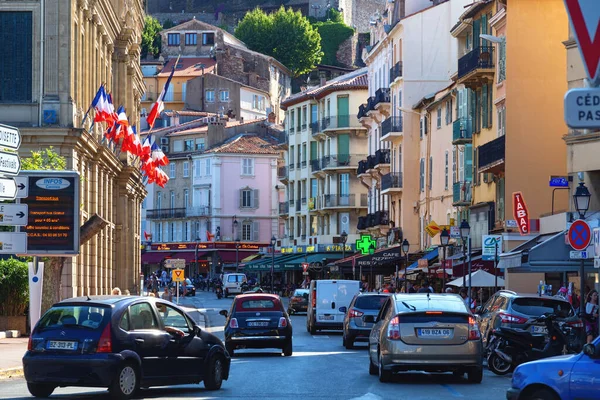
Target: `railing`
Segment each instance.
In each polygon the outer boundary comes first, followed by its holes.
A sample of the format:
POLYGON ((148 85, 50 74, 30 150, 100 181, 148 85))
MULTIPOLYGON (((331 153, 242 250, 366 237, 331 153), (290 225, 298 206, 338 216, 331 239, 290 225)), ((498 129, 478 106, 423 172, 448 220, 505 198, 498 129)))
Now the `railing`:
POLYGON ((289 201, 289 205, 292 206, 294 206, 295 202, 295 201, 294 199, 290 199, 289 201))
POLYGON ((357 119, 360 119, 366 116, 366 111, 367 113, 366 107, 367 109, 367 104, 363 104, 359 106, 359 110, 357 115, 357 119))
POLYGON ((375 95, 374 106, 376 106, 381 103, 389 103, 390 101, 390 89, 388 88, 380 88, 376 91, 375 95))
POLYGON ((462 57, 458 61, 458 79, 477 69, 490 69, 494 68, 494 48, 490 46, 481 46, 474 49, 462 57))
POLYGON ((302 168, 306 168, 307 166, 307 161, 305 160, 304 159, 301 163, 302 168))
POLYGON ((398 189, 403 187, 403 179, 402 172, 392 172, 382 176, 381 181, 381 187, 382 191, 390 189, 398 189))
POLYGON ((288 167, 289 171, 291 171, 295 169, 295 165, 292 161, 292 163, 290 163, 288 167))
POLYGON ((278 168, 278 175, 277 175, 279 179, 287 179, 288 175, 288 168, 284 166, 278 168))
POLYGON ((305 123, 301 125, 302 132, 303 131, 307 129, 307 124, 305 123))
POLYGON ((358 128, 362 126, 355 117, 354 115, 338 115, 322 118, 321 123, 321 130, 332 129, 354 128, 358 128))
POLYGON ((482 169, 487 166, 497 163, 505 159, 505 136, 503 135, 479 147, 478 154, 478 168, 482 169))
POLYGON ((367 170, 373 169, 375 165, 374 158, 376 158, 372 155, 369 155, 367 158, 367 170))
POLYGON ((453 139, 452 144, 459 144, 470 143, 472 140, 472 118, 459 118, 453 122, 453 139))
POLYGON ((319 171, 323 168, 321 168, 321 163, 319 159, 312 159, 314 160, 310 160, 311 167, 312 171, 317 172, 315 171, 319 171))
POLYGON ((293 134, 294 134, 295 130, 295 129, 296 128, 292 127, 288 129, 288 131, 290 135, 293 134))
POLYGON ((384 225, 388 225, 389 224, 388 211, 382 211, 384 210, 375 212, 374 217, 374 221, 373 219, 374 226, 384 225))
POLYGON ((386 119, 382 122, 381 127, 382 136, 386 136, 392 132, 399 132, 399 133, 403 132, 403 120, 401 116, 391 116, 386 119))
POLYGON ((360 175, 366 173, 369 168, 368 167, 368 160, 360 160, 358 166, 357 171, 357 175, 360 175))
POLYGON ((365 113, 367 113, 375 109, 374 107, 375 103, 375 97, 373 96, 368 98, 367 103, 365 110, 365 113))
POLYGON ((279 202, 279 214, 281 215, 285 215, 289 214, 289 203, 287 202, 279 202))
POLYGON ((453 183, 453 204, 470 204, 472 199, 472 181, 460 181, 453 183))
POLYGON ((301 236, 301 240, 305 241, 307 239, 307 235, 306 234, 302 234, 301 236))
POLYGON ((358 157, 348 154, 339 154, 335 155, 328 156, 321 158, 321 169, 332 168, 349 167, 353 165, 352 160, 357 164, 358 157))
POLYGON ((374 159, 374 165, 375 167, 382 164, 389 164, 390 162, 390 149, 380 149, 376 151, 374 159))
POLYGON ((344 207, 355 207, 355 194, 324 194, 323 197, 323 208, 344 207))
POLYGON ((211 208, 208 206, 197 206, 195 207, 188 207, 186 211, 186 217, 190 217, 205 216, 211 215, 211 208))
POLYGON ((310 127, 311 134, 314 135, 320 132, 319 127, 319 122, 317 121, 313 122, 311 122, 310 127))
POLYGON ((360 230, 364 230, 368 228, 367 224, 368 222, 368 217, 366 216, 359 216, 358 218, 357 229, 360 230))
POLYGON ((302 197, 301 200, 301 204, 303 205, 307 204, 307 199, 306 197, 302 197))
POLYGON ((389 78, 390 83, 395 81, 394 80, 397 78, 402 77, 403 70, 402 67, 402 62, 400 61, 401 62, 397 62, 394 66, 390 68, 390 80, 389 78))
POLYGON ((146 219, 158 219, 181 218, 186 218, 186 208, 171 208, 169 209, 150 209, 146 211, 146 219))

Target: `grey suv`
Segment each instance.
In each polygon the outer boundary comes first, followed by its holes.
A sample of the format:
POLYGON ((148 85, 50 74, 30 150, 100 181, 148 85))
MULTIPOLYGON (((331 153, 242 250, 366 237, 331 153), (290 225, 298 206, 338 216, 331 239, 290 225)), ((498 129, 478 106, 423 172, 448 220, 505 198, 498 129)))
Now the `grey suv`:
POLYGON ((358 293, 352 300, 347 310, 342 306, 342 311, 346 313, 343 324, 343 345, 348 349, 352 349, 355 341, 361 341, 368 342, 369 335, 374 323, 365 321, 365 316, 377 316, 381 307, 390 294, 368 293, 358 293))
POLYGON ((484 345, 487 346, 487 342, 493 330, 499 327, 520 328, 527 328, 533 333, 543 334, 547 332, 544 322, 529 324, 530 320, 545 314, 556 314, 559 322, 565 323, 572 328, 579 335, 584 323, 576 315, 570 303, 560 297, 542 296, 535 294, 521 294, 508 290, 500 290, 491 297, 486 304, 478 309, 476 315, 484 345))

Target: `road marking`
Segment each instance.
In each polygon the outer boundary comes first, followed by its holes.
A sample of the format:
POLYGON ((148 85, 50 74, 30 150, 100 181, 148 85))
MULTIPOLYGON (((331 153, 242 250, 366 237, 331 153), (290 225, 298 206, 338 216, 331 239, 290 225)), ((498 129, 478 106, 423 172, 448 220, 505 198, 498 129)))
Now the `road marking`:
POLYGON ((325 339, 329 339, 329 336, 327 335, 319 335, 317 336, 315 335, 311 336, 315 339, 321 339, 321 338, 325 339))
POLYGON ((349 400, 379 400, 384 398, 369 392, 362 396, 353 398, 349 400))
POLYGON ((448 390, 454 398, 455 397, 464 397, 461 393, 456 390, 449 385, 447 384, 441 384, 441 386, 448 390))

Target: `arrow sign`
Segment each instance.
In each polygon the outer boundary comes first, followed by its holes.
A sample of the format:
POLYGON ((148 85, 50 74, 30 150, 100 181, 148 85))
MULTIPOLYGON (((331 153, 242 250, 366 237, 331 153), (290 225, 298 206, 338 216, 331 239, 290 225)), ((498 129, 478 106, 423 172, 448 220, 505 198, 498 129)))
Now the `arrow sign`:
POLYGON ((17 153, 12 153, 4 152, 0 151, 0 174, 12 175, 16 175, 20 172, 21 164, 20 159, 17 153))
POLYGON ((564 0, 580 51, 585 69, 589 78, 595 86, 600 83, 600 3, 596 0, 564 0))
POLYGON ((21 142, 21 136, 18 128, 10 126, 0 124, 0 147, 3 147, 15 150, 19 149, 21 142))
POLYGON ((11 232, 0 232, 0 254, 27 254, 27 233, 11 232))
POLYGON ((29 187, 29 178, 27 177, 22 176, 18 176, 13 178, 16 184, 16 198, 26 198, 28 197, 29 187))
POLYGON ((0 178, 0 200, 11 200, 15 199, 18 191, 17 184, 13 178, 0 178))
POLYGON ((22 226, 26 226, 28 221, 28 204, 0 204, 0 225, 22 226))

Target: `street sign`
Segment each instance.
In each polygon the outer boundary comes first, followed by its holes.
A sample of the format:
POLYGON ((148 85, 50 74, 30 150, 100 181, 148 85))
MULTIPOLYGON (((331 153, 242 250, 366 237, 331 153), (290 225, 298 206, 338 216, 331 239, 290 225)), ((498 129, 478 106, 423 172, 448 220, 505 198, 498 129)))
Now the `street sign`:
POLYGON ((594 85, 600 84, 600 37, 598 34, 600 26, 600 2, 592 0, 565 0, 566 9, 573 27, 574 35, 581 53, 582 59, 587 75, 594 85))
POLYGON ((17 191, 16 194, 16 198, 24 198, 28 197, 29 187, 29 180, 27 176, 17 176, 13 178, 16 184, 17 191))
POLYGON ((567 92, 564 98, 564 116, 566 124, 571 128, 578 129, 595 129, 600 128, 600 88, 580 88, 578 89, 572 89, 567 92))
POLYGON ((18 150, 20 146, 21 142, 21 137, 18 128, 1 124, 0 125, 0 147, 2 147, 14 150, 18 150))
POLYGON ((186 263, 184 259, 168 259, 166 260, 165 261, 165 267, 167 268, 184 269, 186 263))
POLYGON ((482 250, 482 260, 494 260, 496 253, 496 244, 497 246, 497 251, 498 257, 502 252, 502 248, 503 244, 502 240, 502 235, 483 235, 482 241, 483 245, 482 250))
POLYGON ((516 221, 521 235, 525 235, 529 234, 530 230, 530 223, 527 206, 526 205, 521 192, 513 192, 513 215, 516 221))
POLYGON ((552 187, 569 187, 569 183, 568 176, 551 176, 549 182, 549 186, 552 187))
POLYGON ((568 235, 569 243, 573 249, 577 251, 581 251, 586 250, 590 243, 592 238, 591 231, 589 225, 583 220, 579 219, 574 221, 568 231, 568 235))
POLYGON ((595 258, 594 261, 594 268, 598 268, 596 269, 600 268, 600 258, 595 258))
POLYGON ((450 229, 450 234, 451 238, 459 238, 461 237, 460 232, 460 228, 457 226, 451 226, 450 229))
POLYGON ((18 153, 11 153, 0 151, 0 174, 9 175, 15 175, 19 174, 21 166, 20 158, 18 153))
POLYGON ((586 259, 591 258, 591 253, 587 251, 570 251, 570 259, 586 259))
POLYGON ((182 282, 185 280, 184 271, 183 269, 174 269, 172 275, 172 280, 175 282, 182 282))
POLYGON ((0 254, 27 254, 27 233, 11 232, 0 232, 0 254))
POLYGON ((0 178, 0 200, 12 200, 16 198, 18 190, 16 182, 13 178, 0 178))
POLYGON ((435 237, 438 233, 440 233, 442 229, 441 228, 436 222, 432 220, 428 225, 424 228, 426 232, 431 238, 435 237))
POLYGON ((28 219, 28 208, 27 204, 5 204, 1 203, 0 206, 0 225, 21 226, 27 225, 28 219))

